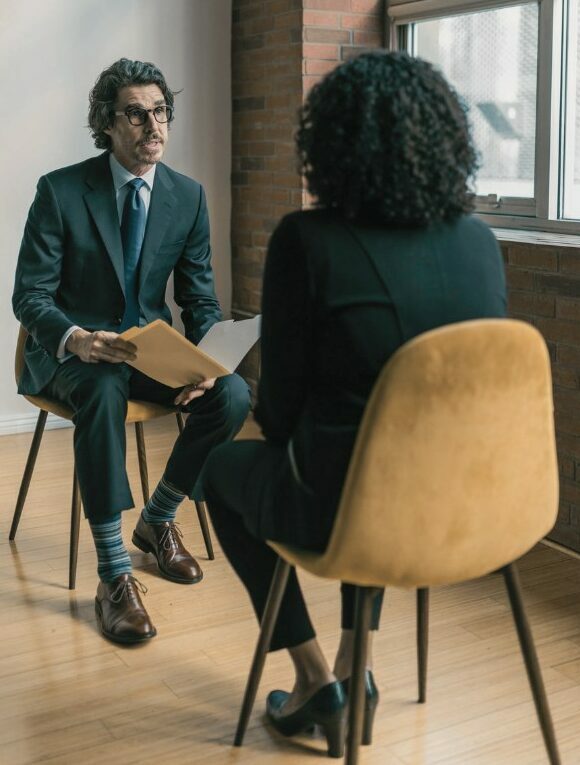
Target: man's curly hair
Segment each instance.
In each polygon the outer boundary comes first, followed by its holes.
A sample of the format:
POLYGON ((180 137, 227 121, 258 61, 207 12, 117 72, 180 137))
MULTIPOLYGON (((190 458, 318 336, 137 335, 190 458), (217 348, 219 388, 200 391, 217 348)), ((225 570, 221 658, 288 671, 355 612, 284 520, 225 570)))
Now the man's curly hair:
POLYGON ((162 73, 156 65, 152 63, 121 58, 106 69, 101 73, 89 95, 89 108, 88 123, 96 148, 110 150, 112 145, 110 137, 104 130, 112 126, 114 119, 111 113, 115 110, 117 97, 120 90, 125 87, 135 85, 157 85, 162 92, 165 102, 169 106, 173 106, 176 93, 169 88, 162 73))
POLYGON ((477 156, 471 140, 465 107, 457 94, 438 71, 425 61, 402 53, 371 52, 363 54, 339 66, 313 87, 301 111, 297 142, 300 159, 309 190, 320 206, 338 209, 347 219, 401 226, 425 226, 438 221, 449 221, 473 209, 473 196, 468 185, 477 168, 477 156))

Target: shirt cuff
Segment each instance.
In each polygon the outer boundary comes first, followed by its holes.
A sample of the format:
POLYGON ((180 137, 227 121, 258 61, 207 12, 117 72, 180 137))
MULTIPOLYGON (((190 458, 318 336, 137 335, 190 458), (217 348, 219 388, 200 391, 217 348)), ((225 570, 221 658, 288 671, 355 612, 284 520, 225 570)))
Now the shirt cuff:
POLYGON ((77 330, 81 328, 76 325, 73 325, 65 332, 60 341, 57 351, 56 356, 59 362, 60 363, 64 362, 74 354, 67 353, 65 349, 66 343, 71 334, 77 330))

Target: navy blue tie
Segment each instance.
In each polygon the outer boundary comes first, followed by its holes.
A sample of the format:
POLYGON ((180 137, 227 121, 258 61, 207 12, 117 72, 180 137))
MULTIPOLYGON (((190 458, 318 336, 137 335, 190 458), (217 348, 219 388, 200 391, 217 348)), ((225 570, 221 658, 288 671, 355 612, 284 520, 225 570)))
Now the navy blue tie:
POLYGON ((138 282, 139 260, 144 236, 146 221, 146 207, 139 193, 146 181, 136 178, 126 184, 129 188, 124 205, 121 224, 121 235, 124 259, 125 295, 126 304, 125 311, 120 328, 120 333, 133 326, 139 326, 140 311, 138 296, 138 282))

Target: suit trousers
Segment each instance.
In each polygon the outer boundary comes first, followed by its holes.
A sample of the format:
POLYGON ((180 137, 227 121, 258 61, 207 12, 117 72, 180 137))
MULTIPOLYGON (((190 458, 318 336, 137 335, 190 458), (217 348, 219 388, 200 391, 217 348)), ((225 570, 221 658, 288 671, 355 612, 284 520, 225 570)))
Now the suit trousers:
MULTIPOLYGON (((85 515, 91 522, 104 523, 109 516, 134 506, 126 470, 126 435, 125 422, 128 398, 172 406, 179 389, 173 389, 149 378, 126 364, 105 363, 89 364, 74 356, 61 365, 43 393, 64 403, 74 411, 74 448, 77 474, 85 515)), ((204 462, 213 447, 233 438, 243 425, 249 410, 250 398, 248 386, 240 376, 233 374, 217 379, 214 387, 182 408, 188 415, 183 432, 176 440, 164 474, 165 479, 184 494, 194 499, 202 499, 196 488, 197 480, 204 462)))
MULTIPOLYGON (((324 550, 329 537, 323 539, 316 523, 316 504, 323 504, 312 500, 312 533, 310 542, 305 538, 303 528, 299 537, 292 522, 297 503, 310 501, 301 492, 294 479, 288 457, 287 448, 269 442, 245 440, 219 446, 213 450, 204 467, 201 480, 215 532, 226 556, 247 590, 259 622, 261 621, 278 555, 265 543, 267 539, 320 551, 324 550)), ((295 570, 292 568, 269 649, 271 651, 298 646, 315 636, 295 570)), ((352 585, 341 583, 342 616, 341 625, 343 629, 354 629, 355 589, 352 585)), ((382 601, 382 594, 375 598, 370 629, 378 630, 382 601)))

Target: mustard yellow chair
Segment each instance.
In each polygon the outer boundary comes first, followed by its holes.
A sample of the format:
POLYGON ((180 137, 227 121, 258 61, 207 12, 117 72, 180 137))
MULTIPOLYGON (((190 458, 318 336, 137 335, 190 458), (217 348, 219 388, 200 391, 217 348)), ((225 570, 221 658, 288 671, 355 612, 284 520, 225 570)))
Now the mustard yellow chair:
POLYGON ((321 554, 269 542, 279 555, 237 729, 234 745, 242 744, 290 568, 296 565, 315 575, 357 585, 355 652, 352 670, 346 762, 355 765, 363 726, 364 676, 371 603, 379 588, 394 586, 418 589, 417 637, 419 673, 419 701, 425 701, 429 586, 461 582, 499 570, 503 575, 550 763, 557 765, 560 760, 531 632, 526 620, 515 562, 550 530, 557 516, 558 488, 550 366, 546 346, 536 329, 520 321, 491 319, 459 323, 425 333, 402 346, 384 368, 370 397, 354 450, 335 525, 327 550, 321 554))
MULTIPOLYGON (((69 421, 73 420, 73 412, 70 408, 55 400, 42 396, 33 396, 25 395, 26 399, 40 410, 33 438, 20 487, 9 536, 9 540, 14 540, 21 517, 49 412, 69 421)), ((182 414, 177 408, 160 406, 149 402, 129 400, 126 421, 135 425, 135 429, 141 485, 144 503, 149 499, 148 475, 143 424, 146 421, 155 419, 175 413, 180 433, 184 426, 182 414)), ((73 466, 73 477, 69 561, 69 589, 75 589, 81 509, 81 503, 76 471, 73 466)), ((207 515, 205 502, 195 502, 196 509, 209 559, 213 561, 214 555, 207 515)), ((24 328, 20 327, 15 357, 15 373, 17 384, 24 364, 24 347, 28 333, 24 328)))

